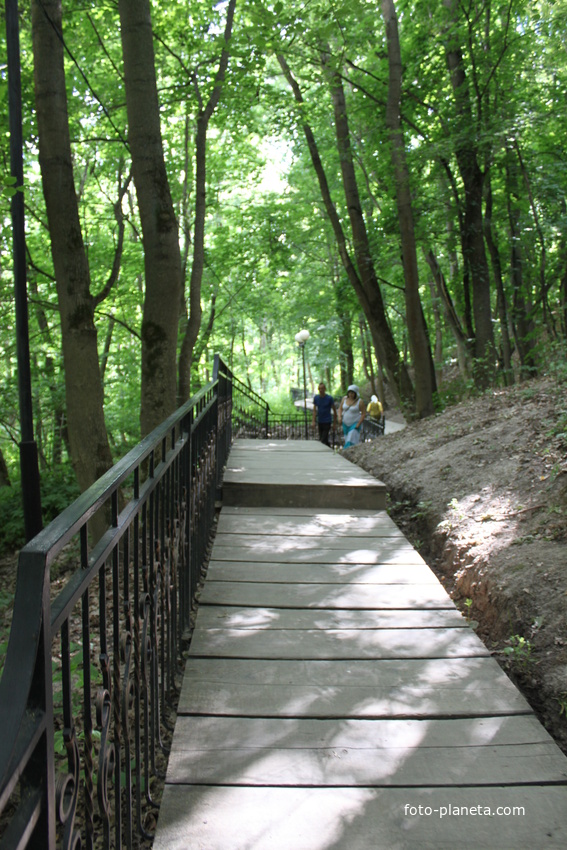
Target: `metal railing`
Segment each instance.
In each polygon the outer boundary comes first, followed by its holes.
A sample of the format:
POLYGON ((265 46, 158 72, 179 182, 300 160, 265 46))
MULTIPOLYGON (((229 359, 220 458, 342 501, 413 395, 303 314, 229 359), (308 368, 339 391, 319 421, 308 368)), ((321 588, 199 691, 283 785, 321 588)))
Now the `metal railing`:
MULTIPOLYGON (((294 413, 277 413, 271 410, 267 402, 238 379, 233 376, 233 432, 235 437, 254 439, 278 439, 295 440, 318 439, 318 430, 311 427, 312 417, 312 409, 299 409, 294 413)), ((366 416, 361 429, 361 442, 372 440, 384 434, 385 418, 383 414, 379 420, 366 416)), ((342 445, 344 441, 342 431, 339 428, 331 438, 334 446, 342 445)))
POLYGON ((216 501, 233 437, 305 439, 305 414, 274 415, 265 401, 235 377, 217 355, 211 382, 150 434, 20 551, 11 631, 0 688, 0 850, 104 848, 131 848, 152 837, 149 825, 156 810, 153 794, 156 778, 163 779, 167 757, 166 737, 173 727, 184 653, 190 639, 196 595, 207 559, 214 527, 216 501), (108 519, 108 529, 94 545, 90 545, 90 527, 102 511, 108 519))
POLYGON ((151 835, 147 825, 156 809, 151 790, 167 754, 164 739, 174 713, 183 650, 191 629, 192 609, 215 520, 215 501, 231 443, 232 375, 217 356, 212 381, 140 443, 20 551, 11 633, 0 688, 0 848, 88 848, 99 847, 130 848, 151 835), (103 510, 110 520, 108 530, 92 548, 89 544, 89 524, 103 510), (59 587, 62 561, 77 563, 59 587))

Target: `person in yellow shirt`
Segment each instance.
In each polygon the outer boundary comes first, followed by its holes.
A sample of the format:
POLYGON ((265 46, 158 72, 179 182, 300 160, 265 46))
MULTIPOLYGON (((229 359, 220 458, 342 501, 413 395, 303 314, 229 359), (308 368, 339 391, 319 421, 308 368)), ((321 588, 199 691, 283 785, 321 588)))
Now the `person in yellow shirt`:
POLYGON ((383 411, 383 407, 381 403, 378 399, 376 395, 372 395, 369 403, 367 406, 367 411, 370 417, 373 419, 379 420, 382 415, 383 411))

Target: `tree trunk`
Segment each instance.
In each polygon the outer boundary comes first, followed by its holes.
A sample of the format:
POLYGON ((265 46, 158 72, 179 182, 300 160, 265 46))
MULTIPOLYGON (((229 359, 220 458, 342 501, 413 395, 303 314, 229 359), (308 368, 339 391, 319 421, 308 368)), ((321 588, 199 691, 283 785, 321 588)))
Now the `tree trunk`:
POLYGON ((206 105, 201 103, 197 119, 195 158, 195 192, 196 198, 193 246, 193 260, 190 280, 189 303, 189 313, 179 359, 179 400, 182 404, 190 396, 191 361, 201 324, 202 315, 201 302, 201 287, 204 268, 204 241, 206 206, 206 163, 207 131, 210 120, 219 102, 229 60, 228 44, 231 38, 236 0, 229 0, 224 35, 225 46, 222 50, 213 90, 206 105))
POLYGON ((0 448, 0 487, 11 486, 11 482, 7 465, 3 454, 0 448))
POLYGON ((430 268, 440 301, 445 318, 452 332, 455 339, 457 350, 457 357, 461 374, 465 378, 470 377, 470 364, 469 353, 466 336, 456 311, 446 284, 442 271, 431 248, 424 257, 430 268))
POLYGON ((512 348, 508 331, 508 320, 506 299, 502 274, 502 267, 497 244, 494 237, 492 217, 493 203, 492 189, 489 175, 488 182, 484 221, 485 240, 491 260, 497 292, 497 311, 500 325, 501 339, 502 364, 504 371, 505 385, 514 384, 514 377, 512 367, 512 348))
MULTIPOLYGON (((411 407, 415 408, 414 390, 405 364, 401 361, 398 349, 386 318, 385 308, 375 270, 364 219, 350 142, 350 135, 344 90, 340 77, 336 72, 330 71, 331 93, 334 111, 336 138, 340 161, 345 200, 349 215, 355 258, 363 290, 370 306, 372 319, 378 337, 379 349, 379 359, 383 363, 392 384, 399 388, 400 397, 407 402, 411 400, 411 407)), ((329 57, 323 57, 323 63, 325 68, 329 57)))
MULTIPOLYGON (((357 255, 357 262, 360 270, 360 276, 350 256, 341 223, 330 193, 329 186, 311 126, 304 121, 303 129, 314 168, 319 184, 324 206, 333 230, 340 257, 348 277, 366 317, 372 337, 378 360, 382 364, 389 378, 392 392, 399 404, 404 403, 413 409, 414 403, 414 396, 412 383, 406 368, 402 361, 386 317, 383 301, 373 267, 364 274, 357 255)), ((303 99, 299 87, 288 66, 284 56, 280 53, 277 58, 298 103, 303 105, 303 99)))
POLYGON ((61 324, 68 430, 71 458, 79 485, 83 491, 102 475, 113 463, 104 418, 102 385, 99 366, 93 299, 90 290, 90 276, 81 229, 74 180, 70 142, 64 69, 61 0, 33 0, 32 5, 32 29, 34 56, 35 98, 39 140, 39 157, 51 242, 61 324))
POLYGON ((434 279, 430 278, 429 283, 434 321, 435 333, 434 360, 436 369, 438 373, 442 373, 443 363, 443 343, 442 324, 440 304, 441 300, 437 292, 434 279))
MULTIPOLYGON (((367 340, 367 332, 366 323, 363 314, 359 314, 359 327, 363 365, 363 370, 366 377, 370 384, 372 394, 378 394, 377 391, 376 378, 372 359, 371 350, 367 340)), ((383 398, 381 398, 382 405, 384 406, 383 398)))
POLYGON ((140 419, 142 435, 147 434, 177 407, 177 343, 181 286, 181 261, 177 225, 165 165, 160 123, 160 114, 156 82, 150 0, 119 0, 118 6, 120 16, 130 148, 144 243, 145 293, 142 326, 141 412, 140 419))
POLYGON ((350 284, 340 273, 340 266, 335 262, 332 273, 335 309, 338 325, 339 361, 341 380, 341 389, 345 392, 348 385, 354 383, 354 359, 352 329, 352 318, 349 306, 350 284))
MULTIPOLYGON (((458 122, 455 153, 463 185, 465 198, 462 245, 464 266, 469 273, 472 287, 473 315, 475 330, 475 381, 480 388, 487 388, 493 376, 495 364, 495 350, 492 321, 489 271, 484 244, 482 206, 484 176, 478 162, 476 130, 473 119, 468 85, 461 48, 453 36, 447 46, 446 57, 450 76, 458 122)), ((456 24, 456 0, 444 0, 445 4, 456 24)))
POLYGON ((519 193, 518 176, 518 164, 513 151, 507 147, 506 182, 506 193, 511 242, 511 276, 513 293, 512 304, 512 320, 514 335, 522 366, 532 375, 537 372, 534 347, 534 325, 526 303, 526 289, 524 280, 520 225, 520 210, 518 204, 519 193))
MULTIPOLYGON (((52 467, 61 464, 63 440, 65 440, 68 453, 71 459, 71 453, 68 441, 68 437, 64 423, 66 418, 64 401, 59 390, 55 359, 50 355, 46 354, 43 371, 47 381, 52 401, 53 425, 53 440, 51 458, 52 467)), ((48 346, 53 348, 53 341, 46 314, 38 293, 36 276, 32 273, 28 275, 29 290, 33 299, 38 327, 48 346)), ((101 382, 103 385, 103 377, 101 373, 101 382)))
POLYGON ((388 52, 389 76, 388 98, 386 112, 386 124, 389 130, 400 233, 405 286, 406 319, 411 356, 415 379, 416 408, 419 418, 434 414, 433 393, 436 389, 430 348, 425 332, 419 290, 419 280, 413 214, 404 139, 400 121, 402 66, 397 17, 393 0, 382 0, 382 10, 386 28, 388 52))

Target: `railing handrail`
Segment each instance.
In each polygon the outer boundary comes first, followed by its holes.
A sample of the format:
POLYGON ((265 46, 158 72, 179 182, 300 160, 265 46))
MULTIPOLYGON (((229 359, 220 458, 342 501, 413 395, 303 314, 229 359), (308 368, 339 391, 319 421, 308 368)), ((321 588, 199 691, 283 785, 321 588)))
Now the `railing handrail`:
POLYGON ((174 412, 120 459, 92 485, 81 494, 30 541, 20 551, 20 558, 25 558, 32 553, 45 553, 49 558, 56 557, 64 546, 95 513, 108 501, 108 497, 120 489, 125 480, 154 452, 158 444, 169 436, 173 427, 183 420, 202 398, 216 386, 217 381, 211 381, 174 412))
POLYGON ((126 845, 122 843, 121 809, 126 798, 131 818, 134 792, 139 816, 141 780, 139 774, 135 791, 129 779, 121 780, 120 752, 129 764, 131 724, 128 687, 136 687, 137 713, 143 703, 147 728, 135 730, 136 758, 147 770, 148 754, 139 750, 152 734, 161 745, 160 707, 166 703, 166 689, 175 690, 175 670, 185 629, 190 629, 190 611, 206 554, 222 472, 232 441, 232 422, 248 436, 271 437, 271 421, 304 422, 305 411, 287 415, 271 413, 267 402, 233 375, 229 367, 216 354, 212 380, 143 439, 20 551, 11 631, 0 686, 0 813, 17 790, 25 790, 0 841, 0 849, 25 847, 33 832, 32 846, 54 850, 56 830, 66 831, 66 846, 74 847, 74 819, 80 781, 84 783, 84 808, 90 807, 90 823, 84 829, 93 833, 94 785, 92 715, 100 709, 90 680, 91 653, 99 649, 95 681, 106 700, 107 719, 117 740, 118 756, 112 739, 100 744, 98 778, 118 760, 113 782, 119 797, 113 813, 118 824, 113 842, 110 837, 109 779, 105 775, 97 786, 100 822, 104 821, 106 846, 131 847, 132 823, 126 824, 126 845), (82 714, 73 706, 70 626, 78 606, 83 620, 80 646, 84 683, 82 714), (78 566, 51 602, 51 568, 58 555, 73 540, 78 538, 80 554, 78 566), (54 727, 62 718, 69 773, 55 776, 54 727), (90 521, 102 510, 108 510, 111 522, 98 541, 89 548, 88 531, 90 521), (53 698, 52 641, 60 638, 61 691, 56 706, 53 698), (99 633, 91 636, 89 593, 96 578, 99 586, 99 633), (82 759, 75 732, 75 714, 84 721, 82 759), (133 496, 120 509, 119 496, 126 483, 133 483, 133 496), (111 624, 101 623, 109 603, 115 617, 111 624), (78 780, 81 765, 86 778, 78 780))
MULTIPOLYGON (((30 769, 30 753, 42 740, 43 755, 35 758, 35 776, 43 769, 45 775, 37 787, 33 807, 24 814, 31 824, 12 818, 1 840, 1 846, 25 846, 23 837, 43 823, 45 848, 54 848, 56 792, 54 770, 36 763, 53 760, 53 720, 51 658, 51 639, 69 615, 69 609, 78 602, 100 565, 120 543, 124 534, 129 533, 131 520, 143 510, 159 481, 192 438, 202 418, 214 410, 215 422, 219 420, 218 379, 210 382, 143 439, 34 538, 22 548, 19 555, 12 623, 4 667, 0 681, 0 727, 2 731, 0 750, 0 807, 2 811, 25 771, 30 769), (68 543, 79 535, 81 539, 81 566, 57 597, 53 606, 50 601, 50 569, 54 560, 68 543), (97 512, 106 507, 112 513, 112 520, 108 530, 89 551, 87 540, 87 525, 97 512), (127 480, 134 477, 134 496, 119 513, 118 493, 127 480), (140 472, 144 464, 149 467, 148 478, 141 484, 140 472)), ((200 467, 211 463, 205 458, 212 456, 223 465, 227 458, 215 449, 193 462, 198 477, 200 467)), ((213 477, 218 478, 221 471, 217 469, 213 477)), ((192 501, 189 511, 196 511, 192 501)))

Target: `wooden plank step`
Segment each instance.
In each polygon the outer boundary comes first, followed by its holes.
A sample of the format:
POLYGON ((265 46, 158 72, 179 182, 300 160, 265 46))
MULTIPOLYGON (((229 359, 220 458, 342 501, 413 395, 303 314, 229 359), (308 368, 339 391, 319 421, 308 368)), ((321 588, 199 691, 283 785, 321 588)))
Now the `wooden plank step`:
POLYGON ((406 543, 383 543, 366 546, 357 544, 340 547, 321 546, 315 539, 312 543, 304 544, 309 538, 298 539, 281 537, 278 541, 267 535, 263 537, 253 538, 243 537, 246 541, 239 544, 222 540, 214 543, 212 557, 217 560, 240 561, 244 560, 265 562, 271 560, 281 563, 323 563, 378 564, 382 563, 401 564, 424 564, 423 559, 412 546, 406 543))
POLYGON ((567 761, 553 740, 533 717, 518 716, 473 720, 344 720, 219 718, 181 717, 176 727, 167 776, 167 783, 228 785, 305 786, 400 786, 404 787, 554 783, 567 782, 567 761))
POLYGON ((355 514, 340 510, 330 511, 276 508, 253 509, 227 506, 220 513, 217 530, 217 534, 252 534, 273 533, 279 535, 326 537, 330 535, 337 537, 362 535, 376 537, 390 537, 403 538, 403 534, 386 512, 359 511, 355 514))
POLYGON ((371 475, 325 447, 312 441, 300 449, 286 441, 269 441, 254 448, 242 445, 237 441, 231 452, 223 478, 222 499, 225 506, 281 507, 356 508, 383 510, 386 505, 386 486, 371 475))
POLYGON ((457 609, 433 610, 418 610, 414 609, 373 611, 318 610, 234 607, 201 605, 197 613, 196 628, 214 628, 223 627, 235 629, 306 629, 310 628, 325 629, 440 628, 468 628, 467 621, 457 609))
POLYGON ((440 584, 434 583, 407 585, 375 585, 371 584, 327 585, 303 583, 299 584, 248 582, 235 582, 207 580, 199 596, 200 604, 247 606, 254 607, 348 609, 454 609, 454 604, 440 584))
POLYGON ((224 479, 222 491, 223 506, 236 505, 262 507, 269 505, 276 507, 294 506, 317 506, 323 508, 343 508, 347 506, 353 510, 360 508, 371 508, 375 510, 383 510, 386 506, 386 488, 381 482, 360 480, 355 483, 340 482, 329 476, 317 482, 304 484, 298 483, 290 472, 288 479, 274 483, 273 477, 268 474, 260 476, 255 480, 241 481, 236 472, 233 481, 228 474, 224 479))
POLYGON ((262 717, 358 717, 362 718, 439 717, 468 717, 533 713, 525 700, 492 657, 433 659, 352 660, 344 661, 219 659, 211 658, 188 658, 178 709, 179 714, 201 714, 262 717))
POLYGON ((567 844, 565 813, 567 794, 565 787, 531 786, 488 788, 469 787, 453 788, 302 788, 186 786, 172 785, 165 788, 160 816, 160 826, 152 850, 308 850, 537 850, 563 850, 567 844))
POLYGON ((279 534, 273 530, 260 533, 224 533, 218 530, 215 536, 214 547, 225 547, 229 546, 240 548, 244 551, 255 550, 270 546, 272 552, 301 550, 306 551, 316 551, 321 548, 325 550, 335 550, 340 553, 361 549, 365 550, 388 551, 395 549, 414 550, 413 546, 403 536, 395 535, 363 535, 357 533, 338 535, 328 531, 322 538, 315 535, 279 534))
POLYGON ((211 629, 197 628, 193 635, 190 648, 190 655, 203 657, 297 659, 336 659, 437 658, 483 656, 489 655, 488 650, 471 629, 443 629, 319 630, 315 629, 299 630, 271 630, 211 629))
POLYGON ((281 508, 270 506, 264 506, 259 508, 243 506, 226 506, 223 510, 223 514, 228 517, 234 516, 256 518, 261 518, 270 516, 306 519, 311 518, 330 518, 333 522, 335 518, 345 517, 348 522, 355 521, 359 518, 378 519, 382 518, 384 522, 393 522, 385 510, 363 509, 351 511, 348 507, 329 509, 312 506, 306 507, 300 507, 288 506, 281 508))
POLYGON ((283 563, 277 560, 270 562, 244 561, 246 562, 210 560, 207 572, 207 579, 213 581, 240 581, 333 584, 439 584, 438 580, 426 564, 383 564, 377 565, 355 564, 305 564, 283 563))

